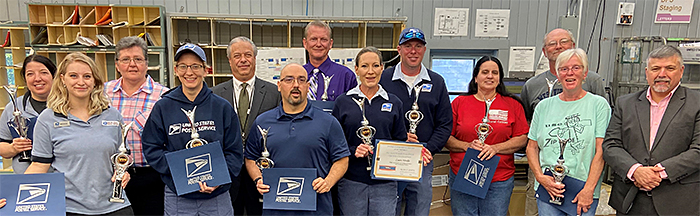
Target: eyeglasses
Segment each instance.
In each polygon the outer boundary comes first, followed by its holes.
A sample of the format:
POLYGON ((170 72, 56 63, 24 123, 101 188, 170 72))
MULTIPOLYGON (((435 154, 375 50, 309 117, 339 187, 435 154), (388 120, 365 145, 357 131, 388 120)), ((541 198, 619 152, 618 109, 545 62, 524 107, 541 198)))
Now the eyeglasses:
POLYGON ((118 62, 122 64, 129 64, 132 60, 137 64, 142 64, 147 60, 143 58, 123 58, 121 59, 117 59, 118 62))
POLYGON ((187 65, 183 64, 178 64, 176 67, 179 73, 180 72, 186 72, 189 67, 193 72, 199 72, 203 70, 204 66, 200 64, 187 65))
POLYGON ((404 36, 405 39, 417 38, 421 39, 425 39, 424 35, 420 32, 411 31, 411 32, 406 33, 404 36))
POLYGON ((562 67, 558 68, 558 72, 567 73, 570 71, 577 72, 583 70, 583 66, 581 65, 573 65, 575 66, 567 67, 562 67))
POLYGON ((549 42, 544 46, 549 47, 553 47, 558 45, 556 44, 559 44, 563 46, 566 45, 570 44, 573 42, 569 39, 565 38, 558 41, 551 41, 549 42))
POLYGON ((298 84, 303 84, 307 83, 307 78, 302 76, 295 78, 291 76, 288 76, 283 78, 282 77, 281 82, 282 82, 286 84, 294 84, 292 83, 296 80, 298 84))

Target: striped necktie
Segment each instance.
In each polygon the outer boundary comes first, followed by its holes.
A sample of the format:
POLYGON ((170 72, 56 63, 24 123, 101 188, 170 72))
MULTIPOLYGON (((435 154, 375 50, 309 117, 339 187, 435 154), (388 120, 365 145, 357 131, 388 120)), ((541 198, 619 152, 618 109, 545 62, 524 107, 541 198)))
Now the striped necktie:
POLYGON ((309 94, 307 95, 309 100, 316 100, 317 98, 317 94, 318 82, 317 78, 319 73, 319 70, 316 68, 312 70, 311 76, 309 79, 309 94))

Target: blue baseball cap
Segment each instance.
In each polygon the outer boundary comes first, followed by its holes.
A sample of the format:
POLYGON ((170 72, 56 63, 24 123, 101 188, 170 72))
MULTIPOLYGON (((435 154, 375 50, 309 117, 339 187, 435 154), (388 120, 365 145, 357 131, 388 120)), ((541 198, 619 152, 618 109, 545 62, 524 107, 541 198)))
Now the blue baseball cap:
POLYGON ((424 43, 422 44, 427 44, 426 40, 425 39, 425 35, 422 30, 419 29, 419 28, 411 27, 403 30, 400 35, 399 44, 400 45, 404 43, 413 39, 417 39, 424 43))
POLYGON ((174 55, 174 60, 177 61, 182 54, 189 52, 191 52, 197 55, 202 61, 206 63, 207 62, 206 57, 204 50, 200 47, 196 45, 191 43, 187 43, 179 48, 176 52, 175 57, 174 55))

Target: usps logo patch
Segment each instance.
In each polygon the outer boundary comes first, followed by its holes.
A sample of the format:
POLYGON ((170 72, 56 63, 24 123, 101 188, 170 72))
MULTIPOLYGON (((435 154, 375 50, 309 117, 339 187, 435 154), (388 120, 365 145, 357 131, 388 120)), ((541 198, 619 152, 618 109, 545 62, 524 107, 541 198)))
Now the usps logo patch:
POLYGON ((204 154, 188 158, 185 159, 187 178, 188 178, 205 174, 212 172, 211 161, 211 157, 209 153, 205 153, 207 154, 204 154))
POLYGON ((18 193, 16 205, 36 204, 43 204, 47 203, 49 195, 50 183, 33 183, 31 184, 21 184, 20 183, 18 193))
POLYGON ((393 105, 392 103, 383 103, 381 107, 381 111, 390 112, 391 112, 393 105))
POLYGON ((181 132, 182 127, 181 123, 177 123, 169 126, 168 134, 170 135, 174 135, 182 133, 181 132))
POLYGON ((284 196, 301 196, 304 183, 304 178, 298 177, 280 177, 278 182, 277 195, 284 196))
POLYGON ((423 84, 421 90, 421 92, 431 92, 433 85, 431 84, 423 84))
POLYGON ((102 126, 109 127, 120 126, 120 122, 118 121, 111 121, 103 120, 101 124, 102 126))

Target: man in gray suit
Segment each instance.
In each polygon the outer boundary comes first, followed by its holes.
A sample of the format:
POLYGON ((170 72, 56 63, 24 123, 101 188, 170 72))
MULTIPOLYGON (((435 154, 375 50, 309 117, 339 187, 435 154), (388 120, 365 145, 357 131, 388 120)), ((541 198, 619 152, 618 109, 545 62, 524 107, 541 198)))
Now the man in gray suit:
MULTIPOLYGON (((258 115, 279 105, 281 98, 276 85, 255 77, 257 49, 256 45, 248 38, 243 36, 239 36, 231 40, 227 48, 227 55, 231 69, 234 78, 226 82, 219 84, 212 88, 213 93, 222 97, 229 101, 238 114, 241 126, 244 149, 247 136, 251 130, 251 126, 258 115)), ((244 211, 248 215, 262 215, 262 210, 261 195, 258 193, 255 185, 249 175, 244 165, 237 182, 233 182, 241 184, 240 190, 236 191, 239 187, 233 187, 230 192, 235 215, 243 215, 244 211)))
POLYGON ((604 159, 612 168, 615 174, 609 204, 617 210, 618 215, 700 215, 700 197, 697 193, 700 189, 700 129, 700 92, 679 85, 683 75, 684 67, 681 54, 677 47, 665 45, 652 51, 647 59, 646 76, 649 85, 648 89, 619 97, 610 122, 603 145, 604 159))

